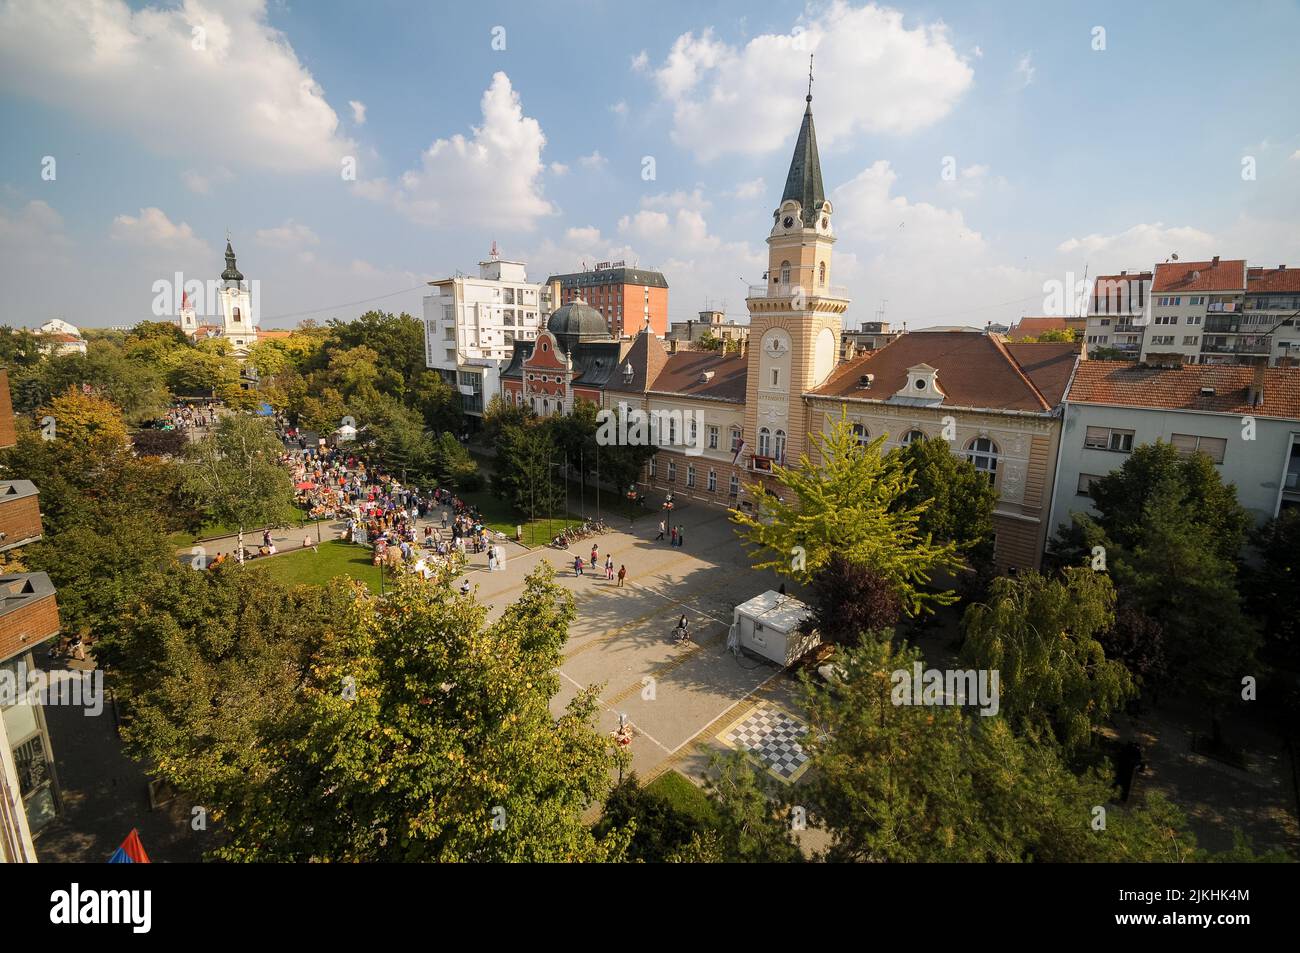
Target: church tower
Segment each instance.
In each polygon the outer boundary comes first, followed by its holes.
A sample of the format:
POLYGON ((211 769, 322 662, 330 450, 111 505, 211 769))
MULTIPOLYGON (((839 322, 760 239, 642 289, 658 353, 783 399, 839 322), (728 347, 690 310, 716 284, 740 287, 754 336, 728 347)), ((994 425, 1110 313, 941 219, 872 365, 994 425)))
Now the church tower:
POLYGON ((801 395, 825 382, 836 366, 843 315, 849 303, 844 291, 831 284, 832 247, 835 239, 831 226, 833 210, 825 195, 813 121, 810 66, 809 93, 785 185, 768 238, 769 264, 765 286, 752 286, 746 303, 750 314, 743 460, 755 473, 769 472, 773 463, 794 466, 800 454, 807 452, 806 415, 801 395))
POLYGON ((184 291, 178 317, 181 330, 192 338, 197 331, 198 323, 195 309, 188 296, 188 292, 184 291))
POLYGON ((220 297, 222 307, 223 337, 230 342, 235 353, 241 356, 246 355, 249 347, 256 342, 257 334, 255 316, 252 309, 250 292, 244 283, 244 277, 237 267, 235 255, 229 237, 225 254, 226 267, 221 276, 222 282, 220 297))

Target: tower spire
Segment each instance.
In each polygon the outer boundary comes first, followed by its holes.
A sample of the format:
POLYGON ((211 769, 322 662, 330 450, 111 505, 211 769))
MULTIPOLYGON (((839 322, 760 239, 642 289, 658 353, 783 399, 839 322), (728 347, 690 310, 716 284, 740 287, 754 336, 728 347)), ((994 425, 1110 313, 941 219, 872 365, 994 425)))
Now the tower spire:
POLYGON ((810 52, 809 80, 808 91, 806 98, 806 102, 810 104, 812 100, 813 68, 813 62, 814 54, 810 52))
POLYGON ((812 227, 817 220, 825 199, 811 106, 812 96, 813 62, 810 54, 809 84, 805 110, 782 197, 782 202, 792 199, 800 203, 802 219, 806 227, 812 227))

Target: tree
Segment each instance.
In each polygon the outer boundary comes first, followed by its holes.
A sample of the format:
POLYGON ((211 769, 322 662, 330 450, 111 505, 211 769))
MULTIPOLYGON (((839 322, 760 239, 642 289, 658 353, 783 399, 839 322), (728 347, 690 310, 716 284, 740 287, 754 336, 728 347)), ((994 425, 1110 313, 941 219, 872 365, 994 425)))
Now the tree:
POLYGON ((184 492, 201 506, 220 524, 237 527, 239 558, 242 562, 245 529, 253 525, 286 523, 293 518, 293 490, 288 471, 278 461, 281 445, 264 420, 241 414, 224 417, 215 430, 189 448, 183 480, 184 492))
POLYGON ((506 425, 497 441, 497 456, 491 484, 493 494, 510 504, 517 513, 532 519, 549 516, 563 507, 564 494, 554 477, 553 465, 561 462, 549 428, 538 420, 521 426, 506 425))
POLYGON ((422 416, 393 398, 386 396, 375 401, 359 414, 358 421, 364 421, 372 446, 373 461, 390 473, 398 475, 403 479, 424 480, 432 478, 436 472, 438 456, 434 440, 426 430, 422 416))
POLYGON ((1248 611, 1258 620, 1267 640, 1270 656, 1294 669, 1300 665, 1300 509, 1289 508, 1253 532, 1251 541, 1260 561, 1243 579, 1248 611))
POLYGON ((976 668, 1000 673, 1001 708, 1017 730, 1033 738, 1052 737, 1068 751, 1089 745, 1093 732, 1135 692, 1131 676, 1121 663, 1107 659, 1099 639, 1114 623, 1115 591, 1108 577, 1086 568, 1067 568, 1061 581, 1031 571, 1014 578, 1000 577, 993 584, 988 603, 969 606, 962 620, 965 634, 962 661, 976 668))
POLYGON ((911 488, 899 497, 898 506, 910 509, 922 508, 917 529, 938 541, 955 543, 959 552, 978 564, 987 565, 993 558, 993 513, 998 497, 987 475, 976 469, 970 461, 952 453, 948 443, 940 439, 925 438, 916 440, 894 451, 913 480, 911 488))
POLYGON ((877 637, 893 628, 902 616, 902 605, 892 587, 880 574, 869 568, 852 563, 842 555, 834 554, 828 563, 813 574, 809 607, 812 613, 811 623, 817 630, 823 643, 854 645, 864 636, 877 637))
POLYGON ((460 394, 449 385, 440 374, 430 371, 424 371, 416 377, 413 392, 413 407, 423 415, 427 427, 435 432, 461 433, 464 429, 465 421, 460 394))
POLYGON ((711 331, 707 330, 695 341, 695 349, 702 351, 723 351, 724 341, 711 331))
POLYGON ((844 414, 824 434, 809 434, 820 460, 815 464, 804 454, 795 468, 773 466, 773 478, 786 492, 779 496, 759 484, 748 487, 755 504, 753 513, 736 512, 731 515, 745 541, 757 551, 772 554, 754 565, 757 570, 771 569, 805 583, 837 553, 854 564, 873 570, 889 583, 908 615, 916 615, 956 599, 950 592, 931 593, 924 590, 934 572, 953 571, 961 566, 954 542, 935 542, 918 528, 928 503, 910 506, 902 502, 915 483, 896 455, 882 454, 883 436, 861 446, 844 414))
POLYGON ((743 755, 733 752, 727 755, 715 754, 710 762, 714 772, 706 781, 705 786, 717 814, 718 835, 716 843, 720 858, 728 862, 797 862, 803 860, 803 855, 791 832, 792 827, 787 794, 777 790, 774 783, 757 773, 743 755))
POLYGON ((854 648, 838 650, 833 663, 839 677, 827 684, 805 677, 803 697, 809 716, 809 733, 802 744, 813 760, 800 797, 813 808, 808 816, 832 836, 824 859, 839 861, 895 862, 990 862, 1185 861, 1196 856, 1195 840, 1186 830, 1181 815, 1159 795, 1149 795, 1142 806, 1109 806, 1105 831, 1092 829, 1094 807, 1114 800, 1113 780, 1097 768, 1078 776, 1068 769, 1055 745, 1017 737, 1004 718, 962 714, 960 707, 893 703, 895 673, 909 676, 921 653, 905 645, 866 641, 854 648))
POLYGON ((347 613, 323 634, 297 700, 265 742, 272 747, 277 770, 227 811, 228 844, 217 852, 223 859, 247 861, 512 861, 541 862, 620 859, 627 847, 627 834, 615 830, 598 840, 581 815, 606 796, 619 755, 594 722, 599 706, 594 688, 579 692, 557 719, 549 705, 559 686, 557 670, 574 611, 572 601, 544 566, 528 576, 523 594, 495 623, 487 624, 487 607, 454 592, 448 581, 400 580, 384 601, 357 593, 347 613))
POLYGON ((629 861, 661 862, 680 858, 693 842, 713 832, 716 819, 697 816, 679 808, 664 795, 642 786, 635 771, 624 778, 610 793, 605 802, 601 819, 595 827, 596 837, 602 838, 612 831, 633 830, 626 855, 629 861))
POLYGON ((443 433, 436 443, 434 449, 434 470, 440 483, 449 486, 454 486, 463 491, 472 492, 482 488, 483 479, 476 462, 464 445, 452 433, 443 433))

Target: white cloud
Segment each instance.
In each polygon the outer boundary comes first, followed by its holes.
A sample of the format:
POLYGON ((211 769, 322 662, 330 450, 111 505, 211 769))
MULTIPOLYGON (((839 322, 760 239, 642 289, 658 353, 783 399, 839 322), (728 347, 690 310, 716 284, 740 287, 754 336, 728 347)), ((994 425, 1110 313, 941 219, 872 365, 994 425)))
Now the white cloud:
POLYGON ((629 108, 627 102, 624 100, 620 100, 609 107, 610 111, 621 118, 626 117, 629 108))
POLYGON ((19 94, 132 134, 153 152, 164 155, 200 156, 209 161, 287 171, 337 168, 342 155, 355 153, 355 144, 338 133, 338 117, 284 36, 267 24, 264 0, 186 0, 176 8, 146 7, 134 11, 122 0, 47 0, 41 3, 7 3, 0 11, 0 84, 11 94, 19 94))
POLYGON ((569 165, 559 162, 552 162, 549 167, 550 171, 557 176, 562 176, 567 174, 569 170, 569 165))
POLYGON ((356 100, 350 100, 348 104, 352 111, 353 117, 353 121, 358 125, 363 125, 366 121, 366 107, 364 103, 356 100))
POLYGON ((8 248, 25 246, 37 254, 45 254, 52 250, 69 247, 71 243, 64 231, 62 216, 43 200, 30 200, 20 211, 13 213, 0 205, 0 246, 8 248))
POLYGON ((219 167, 206 173, 190 169, 182 173, 182 180, 188 189, 198 194, 208 194, 213 186, 223 184, 233 179, 233 174, 230 170, 223 167, 219 167))
POLYGON ((309 227, 290 219, 278 227, 258 230, 255 234, 255 238, 258 243, 267 247, 290 250, 300 249, 304 246, 319 244, 319 236, 309 227))
POLYGON ((930 125, 947 115, 972 83, 973 70, 952 47, 946 27, 940 22, 905 28, 901 12, 872 5, 856 8, 841 0, 835 0, 828 7, 806 14, 790 33, 760 35, 738 48, 717 39, 710 30, 680 35, 653 76, 661 98, 673 106, 673 140, 705 160, 729 153, 761 154, 788 147, 807 79, 808 53, 815 52, 817 72, 813 92, 818 105, 818 138, 824 146, 858 132, 907 134, 930 125))
POLYGON ((1014 71, 1018 85, 1022 88, 1026 88, 1033 82, 1036 70, 1032 62, 1032 57, 1030 53, 1026 53, 1020 58, 1015 67, 1014 71))
POLYGON ((766 184, 764 178, 760 177, 755 179, 740 183, 731 194, 732 197, 741 200, 750 200, 761 196, 766 193, 766 184))
POLYGON ((496 72, 481 99, 482 125, 474 128, 472 138, 457 134, 448 139, 438 139, 422 154, 420 166, 404 173, 395 184, 383 179, 358 182, 355 190, 364 197, 389 202, 410 218, 425 225, 472 221, 475 225, 532 229, 539 218, 555 214, 557 210, 542 194, 539 180, 546 167, 540 155, 547 141, 537 120, 524 115, 520 100, 505 72, 496 72))
POLYGON ((947 193, 955 198, 966 199, 974 199, 979 197, 990 187, 1005 189, 1009 185, 1002 176, 992 176, 989 165, 976 163, 958 170, 955 178, 950 180, 941 179, 940 186, 947 193))
POLYGON ((1300 148, 1290 156, 1290 160, 1300 161, 1300 148))
POLYGON ((1188 226, 1169 227, 1158 222, 1137 224, 1121 232, 1109 235, 1097 234, 1069 238, 1057 246, 1057 251, 1064 255, 1082 256, 1093 265, 1092 273, 1103 274, 1125 269, 1149 269, 1156 262, 1164 261, 1174 252, 1182 259, 1197 260, 1210 257, 1219 253, 1216 249, 1218 240, 1206 231, 1188 226))
POLYGON ((608 160, 597 150, 588 155, 582 156, 577 160, 579 164, 585 168, 594 170, 603 168, 607 166, 608 160))
POLYGON ((647 51, 642 50, 634 56, 631 61, 631 68, 635 71, 643 71, 647 69, 649 65, 649 57, 647 51))
POLYGON ((175 223, 158 207, 141 208, 138 217, 120 213, 113 221, 110 231, 111 239, 135 246, 166 251, 180 257, 199 255, 210 255, 209 246, 195 235, 191 227, 185 222, 175 223))

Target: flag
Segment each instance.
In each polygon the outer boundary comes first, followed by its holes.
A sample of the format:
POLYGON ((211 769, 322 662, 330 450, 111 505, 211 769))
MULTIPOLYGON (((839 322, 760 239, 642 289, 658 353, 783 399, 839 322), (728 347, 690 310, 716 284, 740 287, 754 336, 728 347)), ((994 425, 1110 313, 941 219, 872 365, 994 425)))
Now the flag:
POLYGON ((745 449, 745 443, 742 439, 738 445, 735 454, 734 453, 732 464, 737 466, 745 449))
POLYGON ((121 844, 109 859, 107 863, 151 863, 143 847, 138 834, 138 829, 133 828, 121 844))

